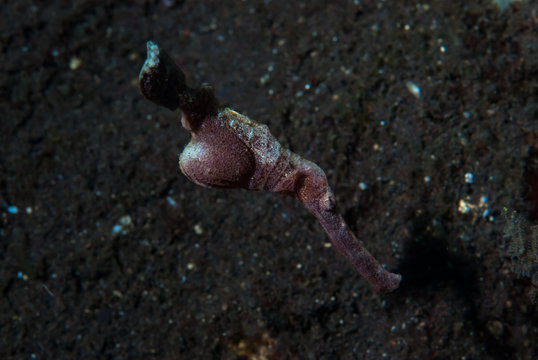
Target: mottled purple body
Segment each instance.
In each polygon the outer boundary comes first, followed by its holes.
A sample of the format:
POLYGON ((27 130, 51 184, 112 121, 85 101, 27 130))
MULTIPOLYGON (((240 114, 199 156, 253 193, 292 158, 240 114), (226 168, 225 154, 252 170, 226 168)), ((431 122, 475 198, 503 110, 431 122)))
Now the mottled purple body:
POLYGON ((187 87, 183 73, 164 52, 160 51, 155 43, 148 43, 148 57, 140 74, 140 84, 142 93, 149 99, 173 110, 178 107, 182 110, 182 125, 192 133, 192 139, 181 154, 179 163, 182 171, 189 179, 201 186, 219 188, 243 188, 251 190, 264 190, 294 196, 318 219, 337 250, 346 257, 379 293, 390 292, 399 286, 401 276, 385 270, 351 232, 336 208, 334 196, 328 185, 326 175, 317 165, 282 147, 266 126, 258 123, 228 108, 218 108, 218 103, 211 89, 207 87, 197 90, 187 87))
MULTIPOLYGON (((253 190, 263 190, 293 195, 298 193, 299 180, 314 172, 318 175, 324 177, 323 171, 315 164, 282 147, 270 132, 267 126, 255 122, 247 117, 225 107, 214 117, 209 117, 195 130, 191 130, 192 139, 180 156, 180 168, 187 177, 198 184, 208 187, 229 188, 243 188, 253 190)), ((183 113, 182 122, 186 128, 190 128, 190 119, 188 114, 183 113)), ((319 193, 325 190, 317 187, 319 193)))

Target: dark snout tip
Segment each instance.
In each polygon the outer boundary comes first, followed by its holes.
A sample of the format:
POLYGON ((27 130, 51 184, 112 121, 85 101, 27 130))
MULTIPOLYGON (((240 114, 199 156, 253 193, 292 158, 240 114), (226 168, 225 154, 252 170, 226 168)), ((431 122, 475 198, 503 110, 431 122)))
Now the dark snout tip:
POLYGON ((171 110, 175 110, 179 105, 178 93, 184 84, 184 75, 170 57, 163 51, 159 47, 155 41, 149 41, 146 43, 147 51, 147 56, 139 74, 139 85, 141 93, 149 100, 161 106, 165 106, 171 110))

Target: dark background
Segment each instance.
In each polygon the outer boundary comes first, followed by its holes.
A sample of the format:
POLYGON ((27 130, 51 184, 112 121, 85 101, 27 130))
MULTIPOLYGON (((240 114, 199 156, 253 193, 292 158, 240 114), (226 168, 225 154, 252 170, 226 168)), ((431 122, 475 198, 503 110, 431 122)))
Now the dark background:
POLYGON ((537 2, 514 3, 501 12, 491 1, 289 1, 14 1, 1 4, 0 139, 0 357, 27 359, 157 358, 206 359, 530 359, 537 356, 537 303, 531 299, 536 290, 530 279, 538 270, 532 262, 533 240, 529 228, 520 222, 525 247, 519 258, 511 259, 507 249, 517 236, 503 238, 504 206, 533 225, 537 217, 537 2), (211 83, 223 103, 267 125, 282 144, 325 168, 339 206, 352 229, 382 263, 405 276, 400 290, 380 297, 329 244, 317 220, 291 198, 249 191, 204 189, 188 181, 178 170, 177 156, 190 137, 180 125, 179 116, 142 98, 136 80, 144 60, 146 40, 154 40, 182 66, 192 84, 211 83), (530 277, 512 272, 523 261, 531 262, 530 277), (421 96, 414 96, 407 85, 418 85, 421 96), (473 174, 473 183, 464 181, 467 173, 473 174))

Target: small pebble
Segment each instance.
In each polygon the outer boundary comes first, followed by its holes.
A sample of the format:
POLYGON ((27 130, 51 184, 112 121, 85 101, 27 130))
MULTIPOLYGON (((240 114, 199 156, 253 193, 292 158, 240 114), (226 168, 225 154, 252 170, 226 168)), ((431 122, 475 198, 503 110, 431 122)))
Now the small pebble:
POLYGON ((72 57, 70 61, 69 66, 71 70, 75 70, 79 68, 82 64, 82 60, 80 58, 76 57, 72 57))
POLYGON ((421 89, 415 83, 411 81, 407 81, 406 84, 406 86, 410 93, 418 99, 420 98, 421 94, 421 89))
POLYGON ((200 223, 197 223, 194 227, 194 232, 198 235, 202 235, 204 231, 204 230, 200 223))
POLYGON ((469 172, 465 174, 465 182, 469 184, 473 183, 474 179, 474 175, 471 173, 469 172))

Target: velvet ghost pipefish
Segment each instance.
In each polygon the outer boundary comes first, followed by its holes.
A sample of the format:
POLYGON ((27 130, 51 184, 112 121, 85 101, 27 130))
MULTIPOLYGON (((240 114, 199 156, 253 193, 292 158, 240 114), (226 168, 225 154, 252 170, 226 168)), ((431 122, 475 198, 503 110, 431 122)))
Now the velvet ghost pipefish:
POLYGON ((140 72, 139 81, 142 94, 151 101, 172 110, 179 108, 181 112, 181 122, 184 128, 191 132, 192 138, 180 156, 179 165, 185 176, 199 185, 210 188, 242 188, 252 190, 264 190, 292 196, 301 202, 320 222, 335 248, 354 265, 357 270, 373 287, 379 293, 386 293, 395 290, 401 281, 401 276, 384 269, 353 234, 336 208, 335 199, 323 170, 314 163, 303 158, 280 145, 266 125, 260 124, 237 112, 220 106, 211 87, 205 85, 198 89, 194 89, 187 86, 184 74, 166 52, 162 51, 156 43, 149 41, 147 45, 147 58, 140 72))

